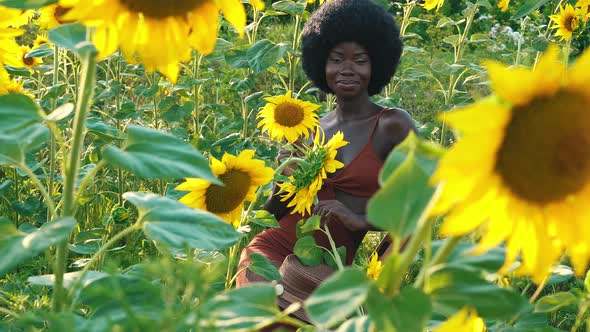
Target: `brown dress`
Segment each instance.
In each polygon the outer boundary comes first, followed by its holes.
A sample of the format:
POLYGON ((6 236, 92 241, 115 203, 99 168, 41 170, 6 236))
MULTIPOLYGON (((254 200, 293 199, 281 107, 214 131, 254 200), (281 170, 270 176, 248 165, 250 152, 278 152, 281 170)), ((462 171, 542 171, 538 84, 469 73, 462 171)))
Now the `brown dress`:
MULTIPOLYGON (((336 199, 335 191, 339 191, 360 197, 371 197, 379 188, 378 175, 383 163, 372 144, 372 140, 380 118, 386 108, 375 115, 377 116, 375 123, 369 135, 368 141, 355 158, 331 178, 324 179, 322 188, 318 193, 318 200, 327 200, 336 199)), ((279 222, 281 228, 269 228, 254 237, 250 243, 242 251, 238 268, 238 272, 250 264, 249 255, 253 253, 258 253, 268 258, 275 266, 279 267, 287 256, 293 253, 294 244, 297 240, 296 233, 297 222, 310 215, 290 214, 283 217, 279 222)), ((367 231, 350 231, 339 222, 330 222, 329 229, 337 248, 345 245, 347 254, 346 265, 352 264, 354 256, 367 231)), ((252 282, 266 280, 261 277, 247 270, 236 278, 237 288, 252 282)), ((322 232, 317 231, 314 236, 318 245, 330 249, 330 244, 326 235, 322 232)))

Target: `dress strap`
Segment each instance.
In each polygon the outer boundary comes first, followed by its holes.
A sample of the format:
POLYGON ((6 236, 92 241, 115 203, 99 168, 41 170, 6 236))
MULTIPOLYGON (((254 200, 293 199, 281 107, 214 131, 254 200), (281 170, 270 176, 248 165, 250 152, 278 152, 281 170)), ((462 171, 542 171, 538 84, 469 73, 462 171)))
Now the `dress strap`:
POLYGON ((368 143, 372 142, 373 136, 378 126, 379 120, 382 115, 388 109, 387 107, 383 107, 383 109, 378 113, 377 118, 375 121, 375 123, 370 133, 368 143))

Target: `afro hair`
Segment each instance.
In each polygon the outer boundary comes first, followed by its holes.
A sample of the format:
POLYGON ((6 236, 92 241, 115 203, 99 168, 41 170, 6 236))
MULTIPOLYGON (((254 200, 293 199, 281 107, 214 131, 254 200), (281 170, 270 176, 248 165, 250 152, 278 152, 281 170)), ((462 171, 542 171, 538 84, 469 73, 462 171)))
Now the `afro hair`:
POLYGON ((334 93, 327 85, 325 74, 325 67, 328 54, 333 47, 342 42, 356 42, 366 48, 371 61, 371 78, 368 88, 369 95, 378 94, 389 82, 397 69, 403 46, 399 29, 391 14, 387 13, 382 7, 369 0, 333 0, 325 3, 316 11, 312 15, 306 23, 301 36, 302 46, 302 62, 303 70, 316 87, 327 93, 334 93))

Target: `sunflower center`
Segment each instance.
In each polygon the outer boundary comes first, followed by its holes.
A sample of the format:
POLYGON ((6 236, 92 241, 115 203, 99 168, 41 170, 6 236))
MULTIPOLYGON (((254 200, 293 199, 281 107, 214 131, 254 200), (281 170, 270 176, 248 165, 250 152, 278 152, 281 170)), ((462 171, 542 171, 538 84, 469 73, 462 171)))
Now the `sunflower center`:
POLYGON ((288 101, 278 104, 275 108, 274 113, 275 121, 279 124, 286 127, 293 127, 299 125, 303 121, 304 117, 304 109, 299 105, 288 101))
POLYGON ((514 108, 512 117, 506 129, 505 136, 497 155, 496 170, 510 190, 523 200, 541 205, 561 200, 581 190, 590 180, 590 104, 590 98, 580 94, 562 90, 553 96, 535 98, 530 104, 514 108))
POLYGON ((66 14, 71 10, 71 7, 63 7, 59 5, 55 8, 54 14, 54 18, 61 24, 71 23, 73 21, 69 20, 64 20, 62 17, 66 14))
POLYGON ((169 0, 165 1, 157 0, 118 0, 129 9, 128 10, 135 13, 141 13, 150 18, 154 18, 158 19, 173 16, 184 16, 199 6, 204 0, 169 0))
POLYGON ((206 192, 206 205, 209 212, 216 213, 227 213, 232 211, 242 203, 248 192, 251 181, 250 177, 247 173, 237 170, 230 170, 218 177, 226 186, 210 185, 206 192))
POLYGON ((22 56, 22 60, 23 62, 26 66, 30 66, 34 65, 35 61, 36 60, 32 57, 28 57, 26 53, 25 55, 22 56))
POLYGON ((569 16, 565 18, 564 22, 564 26, 568 31, 572 32, 577 29, 579 24, 578 19, 576 16, 569 16))

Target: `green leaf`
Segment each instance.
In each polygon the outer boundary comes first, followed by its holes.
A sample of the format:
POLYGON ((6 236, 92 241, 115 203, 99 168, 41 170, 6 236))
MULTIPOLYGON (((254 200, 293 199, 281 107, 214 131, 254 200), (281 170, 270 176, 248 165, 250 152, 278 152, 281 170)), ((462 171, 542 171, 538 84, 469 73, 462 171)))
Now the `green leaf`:
POLYGON ((366 303, 368 314, 375 325, 377 331, 384 332, 420 332, 424 331, 432 310, 432 306, 430 298, 420 290, 410 287, 403 288, 398 295, 393 298, 389 298, 385 296, 375 287, 371 287, 366 303))
MULTIPOLYGON (((454 266, 475 271, 482 270, 492 273, 498 271, 503 266, 505 259, 505 247, 496 247, 481 255, 473 255, 472 253, 476 246, 475 244, 462 242, 457 245, 447 260, 447 266, 454 266)), ((443 244, 444 240, 432 241, 433 256, 438 250, 443 244)))
POLYGON ((18 130, 43 121, 43 113, 37 104, 30 98, 22 94, 9 94, 0 96, 0 120, 0 133, 4 134, 18 130))
POLYGON ((9 179, 6 180, 0 184, 0 195, 1 195, 8 189, 9 189, 14 182, 13 180, 9 179))
POLYGON ((533 11, 539 8, 548 2, 550 1, 548 0, 526 0, 526 1, 519 9, 511 18, 512 19, 518 19, 528 15, 533 11))
POLYGON ((440 265, 437 270, 433 271, 424 290, 431 295, 435 310, 441 314, 449 315, 467 305, 475 308, 482 317, 493 319, 509 319, 516 315, 529 309, 528 302, 516 292, 509 288, 502 288, 483 279, 480 271, 467 269, 460 267, 440 265))
POLYGON ((73 23, 69 24, 64 24, 52 29, 48 33, 48 39, 57 46, 79 53, 87 51, 96 52, 94 45, 86 40, 87 32, 87 28, 80 23, 73 23))
MULTIPOLYGON (((27 280, 28 283, 39 286, 53 287, 55 279, 55 275, 51 274, 46 275, 31 276, 27 280)), ((109 276, 107 273, 96 271, 91 270, 86 273, 83 278, 81 285, 83 287, 91 283, 96 280, 109 276)), ((81 271, 76 271, 63 274, 63 282, 64 288, 68 289, 72 286, 74 282, 78 280, 81 273, 81 271)))
POLYGON ((425 144, 412 133, 387 159, 382 172, 382 187, 369 201, 367 209, 369 221, 375 226, 392 233, 397 237, 402 238, 413 233, 419 220, 434 194, 434 188, 429 185, 429 180, 437 163, 437 159, 431 159, 429 154, 422 153, 431 145, 425 144))
POLYGON ((551 275, 546 284, 546 287, 562 283, 567 281, 573 278, 574 277, 574 273, 573 269, 569 266, 565 265, 556 265, 552 270, 551 275))
MULTIPOLYGON (((162 315, 161 311, 166 307, 161 297, 162 291, 158 284, 147 280, 130 275, 112 275, 103 277, 88 282, 81 290, 76 302, 90 307, 93 313, 92 319, 109 319, 111 323, 130 324, 136 323, 137 318, 148 319, 151 317, 156 324, 157 319, 162 315), (130 317, 137 317, 131 320, 130 317)), ((128 327, 121 330, 130 330, 128 327)))
POLYGON ((183 248, 187 245, 192 248, 196 248, 208 250, 223 250, 235 244, 242 235, 236 231, 232 226, 220 218, 208 212, 191 208, 177 201, 149 193, 129 192, 122 195, 125 199, 131 202, 138 210, 144 233, 149 238, 174 248, 183 248))
POLYGON ((248 49, 247 53, 249 66, 254 70, 254 74, 258 74, 269 68, 278 62, 286 53, 289 48, 289 43, 287 42, 276 44, 266 39, 258 41, 248 49))
POLYGON ((117 140, 123 140, 125 137, 125 135, 115 127, 111 126, 96 118, 87 118, 87 127, 89 132, 103 139, 108 141, 117 140))
POLYGON ((364 273, 358 269, 350 268, 335 273, 322 283, 318 287, 305 302, 305 308, 310 318, 316 323, 330 327, 339 322, 344 320, 358 308, 366 299, 371 283, 364 273))
POLYGON ((584 281, 585 288, 586 292, 590 293, 590 270, 589 270, 586 275, 584 281))
POLYGON ((372 323, 368 316, 360 316, 362 317, 357 317, 346 321, 340 325, 336 332, 370 332, 371 330, 372 323))
POLYGON ((26 165, 26 154, 35 148, 47 142, 49 138, 49 129, 41 124, 34 124, 9 134, 0 133, 0 164, 6 163, 16 165, 26 165))
POLYGON ((307 266, 316 266, 322 263, 323 257, 323 249, 316 245, 315 240, 313 236, 307 235, 297 240, 294 247, 293 251, 295 255, 299 258, 302 263, 307 266))
POLYGON ((253 218, 250 219, 250 222, 265 227, 276 228, 280 228, 280 226, 274 215, 265 210, 259 210, 254 214, 253 218))
POLYGON ((455 21, 448 17, 442 17, 437 23, 436 27, 439 28, 441 28, 449 26, 455 26, 460 24, 464 22, 464 19, 458 20, 460 21, 455 21))
POLYGON ((307 219, 306 220, 301 227, 301 231, 303 234, 308 233, 310 233, 320 229, 320 226, 321 216, 317 215, 313 215, 307 219))
POLYGON ((300 2, 296 2, 289 0, 283 0, 272 3, 272 8, 277 11, 289 14, 294 16, 300 14, 304 11, 306 6, 305 3, 300 2))
POLYGON ((15 267, 23 262, 28 260, 41 253, 51 246, 55 245, 67 239, 76 224, 75 218, 65 217, 46 223, 33 233, 25 235, 13 235, 0 239, 0 277, 9 272, 15 267))
MULTIPOLYGON (((338 270, 338 265, 335 260, 333 256, 331 256, 335 253, 324 251, 323 256, 324 254, 324 260, 326 264, 327 265, 333 268, 334 270, 338 270)), ((342 262, 346 262, 346 247, 344 246, 339 246, 341 247, 336 248, 338 256, 340 257, 340 261, 342 262)))
POLYGON ((253 253, 248 256, 251 262, 247 269, 251 269, 250 270, 258 275, 263 277, 269 281, 275 280, 278 281, 282 280, 282 277, 279 272, 277 268, 264 256, 257 253, 253 253))
POLYGON ((74 104, 70 103, 67 103, 62 105, 57 108, 47 116, 45 118, 46 121, 55 122, 57 122, 64 119, 71 114, 74 110, 74 104))
POLYGON ((37 9, 49 5, 57 3, 58 0, 2 0, 1 5, 3 6, 21 9, 37 9))
POLYGON ((219 294, 202 305, 199 317, 203 320, 199 323, 221 331, 255 331, 254 327, 259 324, 264 324, 272 321, 279 312, 277 304, 275 288, 269 284, 256 284, 241 288, 228 290, 219 294))
POLYGON ((471 35, 469 41, 471 43, 490 42, 492 42, 492 38, 491 40, 488 34, 483 34, 477 33, 471 35))
POLYGON ((170 134, 147 128, 132 125, 128 126, 128 137, 124 149, 109 145, 103 149, 103 157, 112 165, 129 171, 140 177, 151 178, 171 178, 194 177, 202 178, 216 184, 221 184, 211 171, 207 161, 192 145, 170 134))
POLYGON ((541 313, 545 313, 557 311, 561 308, 574 304, 578 303, 578 298, 573 294, 569 292, 559 292, 547 295, 538 300, 535 305, 534 312, 541 313))
POLYGON ((447 37, 443 38, 443 42, 447 43, 453 46, 453 47, 457 47, 459 43, 459 41, 461 37, 460 35, 451 35, 449 36, 445 36, 447 37))
POLYGON ((8 218, 4 217, 0 217, 0 241, 6 238, 9 238, 14 236, 18 236, 19 234, 13 222, 8 219, 8 218))

